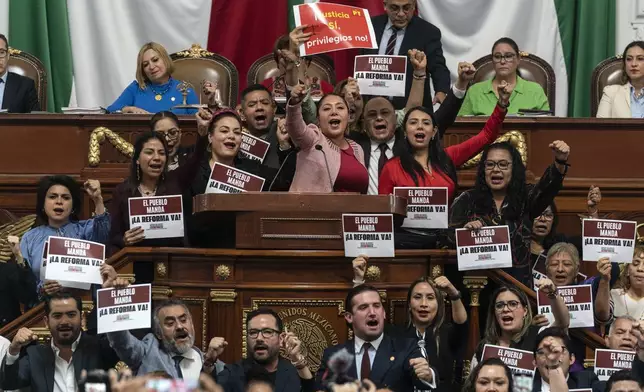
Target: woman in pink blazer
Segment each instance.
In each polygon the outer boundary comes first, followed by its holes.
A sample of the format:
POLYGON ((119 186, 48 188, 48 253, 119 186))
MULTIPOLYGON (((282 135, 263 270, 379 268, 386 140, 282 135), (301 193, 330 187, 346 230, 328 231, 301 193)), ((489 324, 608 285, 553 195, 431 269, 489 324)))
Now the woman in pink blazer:
POLYGON ((341 192, 352 192, 366 194, 368 186, 368 174, 364 161, 364 154, 362 149, 359 145, 345 137, 349 119, 349 111, 348 106, 344 98, 336 94, 327 94, 318 102, 318 125, 311 124, 306 125, 302 116, 301 103, 307 93, 307 86, 299 84, 293 88, 287 107, 286 125, 288 134, 294 143, 300 150, 297 156, 297 168, 290 188, 290 192, 314 192, 318 193, 341 192))

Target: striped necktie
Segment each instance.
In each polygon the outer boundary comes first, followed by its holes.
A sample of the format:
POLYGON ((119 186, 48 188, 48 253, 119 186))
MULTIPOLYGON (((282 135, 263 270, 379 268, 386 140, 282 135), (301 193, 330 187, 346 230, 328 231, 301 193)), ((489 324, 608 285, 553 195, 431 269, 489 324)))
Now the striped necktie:
POLYGON ((400 29, 394 26, 391 27, 392 33, 388 41, 388 42, 385 54, 388 55, 395 55, 395 50, 397 39, 397 34, 400 29))

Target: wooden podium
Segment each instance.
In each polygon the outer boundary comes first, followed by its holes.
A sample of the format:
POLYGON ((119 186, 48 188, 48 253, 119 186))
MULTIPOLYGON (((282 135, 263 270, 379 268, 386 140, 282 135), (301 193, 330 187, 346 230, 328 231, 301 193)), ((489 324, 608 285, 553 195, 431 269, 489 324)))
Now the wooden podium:
POLYGON ((213 224, 220 225, 228 225, 235 230, 235 248, 240 249, 294 249, 317 250, 344 250, 342 231, 342 213, 371 214, 394 214, 394 226, 399 227, 406 215, 407 199, 390 195, 371 196, 356 194, 327 194, 264 192, 249 192, 237 194, 202 194, 194 197, 194 218, 199 225, 213 224))

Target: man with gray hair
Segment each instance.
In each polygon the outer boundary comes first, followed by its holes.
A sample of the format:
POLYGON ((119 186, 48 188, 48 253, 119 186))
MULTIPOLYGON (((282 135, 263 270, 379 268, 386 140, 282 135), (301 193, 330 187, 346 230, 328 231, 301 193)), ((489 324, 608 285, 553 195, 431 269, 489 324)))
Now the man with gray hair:
MULTIPOLYGON (((224 367, 224 363, 216 359, 224 350, 227 343, 222 337, 215 337, 210 342, 208 350, 205 354, 194 346, 195 335, 193 322, 190 311, 182 301, 175 299, 169 299, 162 302, 153 310, 153 333, 149 333, 140 341, 128 331, 111 332, 107 334, 110 344, 120 359, 128 365, 136 375, 144 375, 151 372, 164 371, 175 378, 198 380, 201 372, 205 372, 215 377, 224 367)), ((129 286, 128 281, 122 278, 105 280, 103 288, 113 287, 120 288, 129 286)))
POLYGON ((616 318, 610 326, 609 333, 605 338, 605 342, 608 347, 613 350, 632 351, 636 351, 637 339, 634 333, 634 326, 638 324, 638 321, 632 317, 628 315, 616 318))

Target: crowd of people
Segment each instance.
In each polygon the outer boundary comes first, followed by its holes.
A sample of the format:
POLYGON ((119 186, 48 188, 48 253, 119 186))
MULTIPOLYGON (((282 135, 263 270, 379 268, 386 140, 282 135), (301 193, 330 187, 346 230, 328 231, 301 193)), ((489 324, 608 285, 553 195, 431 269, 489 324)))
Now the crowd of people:
MULTIPOLYGON (((556 392, 587 388, 599 392, 644 392, 644 246, 636 245, 631 264, 619 265, 608 258, 599 259, 594 276, 579 279, 581 238, 558 234, 556 198, 568 171, 571 148, 564 140, 553 140, 549 147, 552 161, 535 185, 526 182, 526 168, 518 150, 509 142, 498 142, 506 116, 523 110, 549 111, 548 100, 541 86, 521 78, 516 71, 521 59, 518 45, 509 37, 500 38, 491 47, 495 76, 488 81, 472 84, 476 70, 470 62, 458 63, 456 82, 451 86, 436 27, 414 15, 415 0, 384 0, 386 15, 372 18, 378 34, 379 49, 370 53, 408 56, 406 99, 362 95, 356 79, 341 80, 336 86, 310 78, 306 71, 312 58, 300 58, 298 47, 312 36, 303 25, 277 40, 273 53, 281 75, 244 89, 238 108, 221 108, 214 80, 203 84, 208 107, 175 109, 180 98, 170 56, 162 45, 150 42, 140 49, 135 80, 110 107, 108 111, 151 115, 150 127, 136 138, 128 176, 116 188, 106 209, 99 181, 90 179, 81 185, 64 174, 42 178, 37 187, 36 225, 19 239, 10 238, 14 259, 0 268, 5 283, 0 289, 0 327, 9 323, 41 301, 52 343, 42 346, 33 330, 21 328, 10 341, 0 337, 0 387, 6 391, 30 387, 33 391, 75 391, 99 380, 114 391, 144 390, 167 380, 192 380, 196 389, 233 391, 426 391, 514 391, 520 382, 501 359, 482 357, 485 344, 525 350, 534 354, 535 375, 526 390, 556 392), (279 314, 265 307, 247 314, 247 358, 231 364, 219 360, 227 345, 226 337, 212 337, 205 353, 194 346, 195 332, 189 308, 181 301, 172 299, 156 304, 151 332, 138 337, 127 331, 96 335, 95 318, 89 317, 86 332, 81 327, 82 300, 63 283, 45 279, 43 265, 46 242, 50 235, 105 243, 109 256, 128 246, 234 247, 234 233, 223 225, 206 226, 192 218, 192 197, 205 192, 214 164, 224 164, 264 178, 264 191, 316 192, 348 192, 372 195, 393 193, 394 187, 446 187, 448 192, 449 229, 395 229, 396 249, 455 248, 454 228, 478 230, 486 226, 508 225, 513 266, 505 270, 520 286, 489 284, 481 295, 484 331, 473 358, 465 358, 468 315, 459 284, 451 283, 463 275, 420 277, 410 284, 407 297, 408 321, 404 326, 385 323, 385 309, 378 290, 364 281, 369 257, 361 256, 353 260, 354 285, 345 297, 345 319, 353 331, 351 339, 325 350, 319 370, 312 372, 298 336, 287 331, 279 314), (606 383, 584 366, 586 344, 569 336, 570 312, 556 288, 579 284, 591 284, 597 332, 605 331, 606 347, 635 353, 631 371, 616 372, 606 383), (128 201, 132 197, 183 195, 184 236, 172 239, 147 239, 145 229, 130 224, 128 201), (461 143, 443 147, 442 138, 459 114, 489 116, 481 132, 461 143), (271 145, 262 163, 239 154, 244 131, 271 145), (457 168, 481 151, 473 189, 459 190, 457 168), (552 303, 553 322, 535 313, 523 286, 544 293, 552 303), (194 115, 199 135, 194 146, 183 145, 178 114, 194 115), (93 217, 80 221, 83 197, 93 201, 93 217), (533 265, 545 258, 545 278, 533 281, 533 265), (120 360, 129 367, 131 375, 108 371, 120 360), (275 98, 281 93, 286 99, 283 118, 275 98), (469 364, 469 377, 462 381, 458 370, 469 364), (432 97, 426 78, 431 77, 437 90, 432 97), (442 104, 434 113, 433 102, 442 104)), ((605 88, 598 117, 642 117, 644 42, 631 43, 624 52, 624 85, 605 88)), ((0 88, 2 107, 36 109, 34 83, 7 72, 8 41, 0 34, 0 88), (21 81, 25 88, 9 90, 12 79, 21 81)), ((102 265, 103 288, 122 288, 130 285, 109 264, 102 265)), ((588 218, 597 218, 601 200, 600 188, 592 186, 587 197, 588 218)), ((151 263, 134 262, 136 283, 151 283, 154 276, 151 263)), ((197 103, 196 93, 189 89, 187 103, 197 103)))

